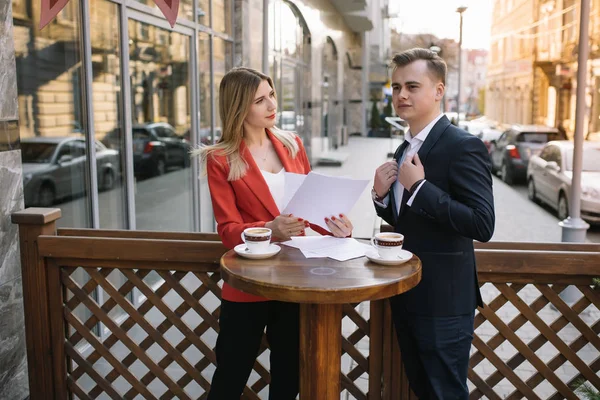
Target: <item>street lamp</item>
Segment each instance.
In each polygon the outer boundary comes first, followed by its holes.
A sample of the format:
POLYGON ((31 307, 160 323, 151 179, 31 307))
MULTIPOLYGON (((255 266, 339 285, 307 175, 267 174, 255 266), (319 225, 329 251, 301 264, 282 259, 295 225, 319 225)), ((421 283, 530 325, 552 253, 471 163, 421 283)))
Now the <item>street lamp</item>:
POLYGON ((467 6, 462 6, 457 8, 456 12, 458 12, 460 16, 460 24, 459 39, 458 56, 459 60, 458 67, 458 85, 457 102, 456 100, 457 106, 457 112, 456 125, 459 126, 460 114, 460 105, 461 87, 462 53, 462 42, 463 20, 463 12, 467 10, 467 6))

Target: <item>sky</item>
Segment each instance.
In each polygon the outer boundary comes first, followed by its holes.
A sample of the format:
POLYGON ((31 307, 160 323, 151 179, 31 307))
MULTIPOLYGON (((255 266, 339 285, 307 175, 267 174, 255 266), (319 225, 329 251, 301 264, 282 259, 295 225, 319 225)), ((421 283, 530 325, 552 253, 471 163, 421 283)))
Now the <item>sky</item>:
POLYGON ((460 6, 468 6, 467 10, 463 14, 463 48, 481 48, 489 50, 490 42, 491 17, 494 0, 390 0, 390 13, 395 17, 390 20, 391 26, 405 33, 430 33, 442 38, 459 39, 460 21, 456 8, 460 6))

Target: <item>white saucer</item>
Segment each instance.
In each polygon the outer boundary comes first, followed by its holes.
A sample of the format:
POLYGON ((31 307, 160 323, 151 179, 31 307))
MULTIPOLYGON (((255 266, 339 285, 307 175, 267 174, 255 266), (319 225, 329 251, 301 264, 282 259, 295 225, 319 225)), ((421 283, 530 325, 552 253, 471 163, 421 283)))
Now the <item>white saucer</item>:
POLYGON ((265 259, 273 256, 280 252, 281 248, 274 244, 270 244, 270 245, 266 252, 262 253, 252 253, 246 250, 246 244, 242 243, 234 247, 234 251, 239 255, 246 258, 251 259, 265 259))
POLYGON ((395 258, 391 259, 385 259, 380 256, 378 252, 374 249, 366 250, 366 257, 371 261, 379 264, 386 265, 399 265, 404 263, 408 261, 412 258, 413 254, 406 250, 401 250, 399 255, 395 258))

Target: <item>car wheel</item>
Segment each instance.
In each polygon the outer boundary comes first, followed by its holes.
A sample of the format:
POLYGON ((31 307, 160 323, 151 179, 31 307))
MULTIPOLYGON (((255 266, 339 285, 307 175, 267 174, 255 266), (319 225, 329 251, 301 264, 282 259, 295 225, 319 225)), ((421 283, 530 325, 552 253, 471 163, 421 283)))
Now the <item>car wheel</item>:
POLYGON ((166 172, 166 163, 164 159, 160 158, 157 161, 155 168, 155 175, 157 176, 164 175, 166 172))
POLYGON ((558 217, 561 221, 566 219, 569 217, 569 213, 568 202, 566 196, 562 191, 559 195, 557 215, 558 215, 558 217))
POLYGON ((505 183, 509 184, 509 185, 513 183, 513 178, 511 173, 506 162, 503 162, 500 170, 501 178, 505 183))
POLYGON ((114 174, 111 170, 107 170, 104 175, 103 180, 103 190, 107 191, 113 189, 115 184, 115 179, 114 174))
POLYGON ((538 202, 536 192, 535 184, 533 178, 530 178, 528 182, 528 198, 532 201, 537 203, 538 202))
POLYGON ((52 206, 55 202, 55 189, 50 183, 46 183, 41 186, 38 198, 38 202, 41 207, 48 207, 52 206))

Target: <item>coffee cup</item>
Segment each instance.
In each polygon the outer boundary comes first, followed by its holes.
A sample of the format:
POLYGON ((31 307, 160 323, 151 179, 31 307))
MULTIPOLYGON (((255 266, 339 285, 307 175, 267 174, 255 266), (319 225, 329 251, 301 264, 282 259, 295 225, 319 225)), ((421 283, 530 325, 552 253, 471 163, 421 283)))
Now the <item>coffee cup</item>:
POLYGON ((258 227, 251 228, 247 228, 242 232, 241 237, 250 253, 263 253, 267 252, 270 245, 272 235, 272 231, 268 228, 258 227))
POLYGON ((403 245, 404 239, 404 235, 399 233, 391 232, 382 232, 377 234, 371 239, 371 243, 374 248, 378 251, 380 257, 384 259, 392 259, 397 257, 400 255, 403 245))

